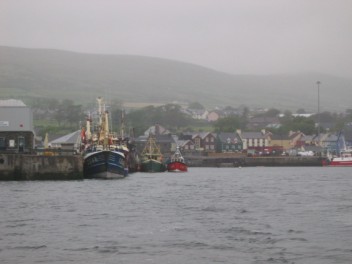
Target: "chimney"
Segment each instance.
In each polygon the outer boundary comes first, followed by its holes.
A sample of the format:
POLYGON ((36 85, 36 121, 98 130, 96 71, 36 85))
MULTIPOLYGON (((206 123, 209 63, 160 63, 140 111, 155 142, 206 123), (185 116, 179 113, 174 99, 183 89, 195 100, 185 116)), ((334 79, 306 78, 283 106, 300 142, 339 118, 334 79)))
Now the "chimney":
POLYGON ((236 129, 236 133, 240 136, 241 136, 241 129, 236 129))

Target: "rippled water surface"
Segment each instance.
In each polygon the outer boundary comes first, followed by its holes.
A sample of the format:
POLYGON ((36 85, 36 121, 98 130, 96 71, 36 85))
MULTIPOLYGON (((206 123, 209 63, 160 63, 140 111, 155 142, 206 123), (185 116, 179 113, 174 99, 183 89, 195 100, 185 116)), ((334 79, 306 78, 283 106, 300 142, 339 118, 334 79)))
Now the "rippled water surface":
POLYGON ((153 174, 135 173, 122 180, 46 181, 20 182, 0 182, 0 263, 65 263, 202 263, 302 263, 315 264, 352 263, 352 168, 258 168, 190 168, 190 172, 182 174, 166 173, 153 174))

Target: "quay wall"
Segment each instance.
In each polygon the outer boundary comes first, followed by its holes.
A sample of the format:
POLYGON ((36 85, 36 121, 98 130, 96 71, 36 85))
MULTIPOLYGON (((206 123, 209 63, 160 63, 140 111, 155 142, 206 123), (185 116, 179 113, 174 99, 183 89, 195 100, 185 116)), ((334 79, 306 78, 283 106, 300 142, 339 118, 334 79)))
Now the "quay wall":
POLYGON ((283 167, 298 166, 322 166, 322 158, 318 157, 288 156, 277 156, 255 157, 236 156, 234 157, 185 157, 189 167, 244 167, 263 166, 274 167, 279 166, 283 167))
POLYGON ((245 160, 245 166, 322 166, 322 158, 313 156, 313 157, 302 156, 290 157, 285 156, 283 157, 246 157, 245 160))
POLYGON ((83 161, 82 157, 78 155, 56 156, 44 156, 20 154, 0 154, 0 180, 72 180, 78 180, 83 179, 83 161))

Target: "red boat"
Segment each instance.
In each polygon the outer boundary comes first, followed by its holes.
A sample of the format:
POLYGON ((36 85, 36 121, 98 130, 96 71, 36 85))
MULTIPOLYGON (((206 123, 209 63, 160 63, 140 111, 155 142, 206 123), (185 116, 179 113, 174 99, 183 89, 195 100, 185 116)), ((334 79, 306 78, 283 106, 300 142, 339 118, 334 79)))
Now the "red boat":
POLYGON ((178 146, 177 149, 175 153, 171 156, 170 161, 171 162, 167 163, 167 170, 170 172, 187 172, 188 170, 188 168, 180 151, 179 150, 178 146))
POLYGON ((323 160, 323 166, 337 166, 341 167, 346 166, 352 166, 352 151, 344 151, 343 153, 342 151, 339 157, 326 158, 328 159, 323 160))

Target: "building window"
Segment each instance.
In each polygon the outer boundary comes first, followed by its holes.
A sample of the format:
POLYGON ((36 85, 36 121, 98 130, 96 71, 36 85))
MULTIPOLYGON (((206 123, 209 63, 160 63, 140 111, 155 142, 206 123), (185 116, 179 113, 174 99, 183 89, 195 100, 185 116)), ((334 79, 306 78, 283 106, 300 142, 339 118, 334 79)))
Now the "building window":
POLYGON ((9 139, 9 146, 10 148, 14 148, 15 146, 15 140, 11 139, 10 141, 9 139))
POLYGON ((6 150, 5 139, 4 137, 0 137, 0 149, 4 150, 5 148, 6 150))
POLYGON ((209 142, 209 138, 207 136, 205 141, 208 142, 209 142))
POLYGON ((212 136, 210 139, 211 142, 214 142, 214 138, 212 136))
POLYGON ((19 152, 23 152, 25 147, 25 138, 21 136, 19 137, 18 138, 18 148, 19 152))
POLYGON ((199 149, 200 147, 200 138, 196 138, 195 141, 195 145, 196 149, 199 149))

